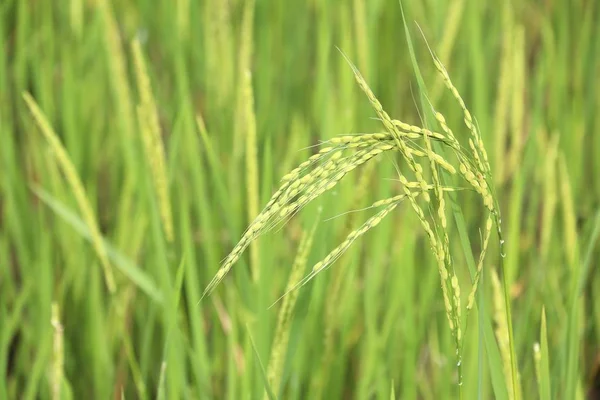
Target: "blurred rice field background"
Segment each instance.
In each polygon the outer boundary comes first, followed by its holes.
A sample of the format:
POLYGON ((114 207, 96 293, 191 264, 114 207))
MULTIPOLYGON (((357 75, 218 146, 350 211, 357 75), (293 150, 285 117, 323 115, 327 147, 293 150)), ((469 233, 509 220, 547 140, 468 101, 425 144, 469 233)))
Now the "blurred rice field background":
MULTIPOLYGON (((0 11, 0 399, 265 399, 493 399, 600 399, 600 272, 598 268, 600 215, 600 2, 586 0, 477 1, 403 0, 406 26, 396 0, 285 1, 269 0, 63 0, 59 1, 1 0, 0 11), (269 307, 297 280, 367 218, 364 207, 400 192, 394 163, 388 156, 353 171, 331 192, 319 198, 287 223, 255 242, 211 296, 199 299, 225 257, 289 171, 314 153, 319 142, 344 134, 379 132, 385 130, 358 85, 343 52, 357 67, 391 116, 417 126, 425 122, 405 28, 409 31, 430 102, 445 115, 457 138, 467 138, 463 115, 434 66, 427 45, 438 54, 477 121, 488 153, 502 215, 506 257, 502 258, 498 238, 492 234, 476 309, 471 315, 465 335, 461 386, 435 261, 418 220, 407 204, 401 205, 380 224, 355 242, 346 254, 307 285, 269 307), (509 288, 513 346, 518 370, 518 387, 513 387, 503 287, 509 288)), ((471 279, 459 242, 478 255, 486 213, 474 195, 459 196, 467 236, 454 232, 456 274, 467 287, 471 279)))

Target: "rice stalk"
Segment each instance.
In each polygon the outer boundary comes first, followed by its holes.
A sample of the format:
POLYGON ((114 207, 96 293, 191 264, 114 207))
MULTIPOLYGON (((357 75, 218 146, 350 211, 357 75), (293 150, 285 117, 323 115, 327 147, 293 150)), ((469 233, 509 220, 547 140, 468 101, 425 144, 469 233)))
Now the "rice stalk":
POLYGON ((151 85, 143 57, 141 47, 139 40, 135 39, 132 44, 137 82, 140 99, 140 103, 137 108, 138 120, 146 154, 147 160, 150 166, 155 192, 158 202, 164 233, 168 242, 172 242, 174 237, 172 212, 169 191, 169 185, 166 158, 161 136, 159 120, 156 105, 152 93, 151 85))
MULTIPOLYGON (((459 26, 460 27, 466 1, 464 0, 449 2, 449 9, 446 13, 446 19, 444 24, 443 33, 438 53, 440 54, 439 58, 448 62, 450 61, 455 42, 459 26)), ((436 80, 432 92, 432 98, 434 103, 440 98, 444 85, 443 80, 436 80)))
MULTIPOLYGON (((320 378, 314 382, 314 398, 323 398, 322 392, 328 379, 328 376, 335 351, 335 334, 338 327, 339 305, 343 300, 341 295, 344 279, 347 275, 348 263, 340 262, 340 267, 333 272, 333 276, 329 283, 327 290, 329 301, 326 302, 323 317, 323 321, 324 325, 322 337, 323 347, 320 378)), ((377 166, 376 161, 365 165, 362 173, 358 181, 356 189, 353 196, 353 209, 360 209, 362 204, 362 200, 368 197, 369 181, 370 183, 377 166)), ((351 213, 347 221, 345 230, 347 235, 352 231, 360 214, 358 213, 351 213)), ((395 195, 396 199, 392 198, 374 203, 371 207, 379 207, 386 204, 386 201, 394 201, 399 198, 395 195)))
POLYGON ((538 385, 538 391, 541 386, 542 377, 541 376, 541 371, 542 367, 541 366, 541 351, 539 342, 535 342, 533 346, 534 362, 535 372, 536 378, 538 385))
POLYGON ((512 107, 511 114, 511 146, 508 163, 510 169, 509 173, 512 174, 519 169, 521 161, 524 139, 524 119, 525 113, 524 106, 525 96, 526 80, 525 37, 525 28, 521 25, 516 25, 514 33, 514 41, 512 47, 513 54, 512 77, 513 78, 511 90, 512 96, 511 103, 512 107))
POLYGON ((520 391, 519 382, 520 378, 512 379, 512 359, 510 343, 511 339, 506 317, 507 310, 506 309, 502 285, 495 269, 491 269, 491 273, 493 294, 493 318, 496 325, 495 332, 499 347, 503 365, 506 385, 510 399, 515 400, 520 397, 520 391))
POLYGON ((370 76, 369 71, 368 61, 370 58, 367 43, 366 44, 368 36, 366 22, 367 16, 365 0, 353 0, 353 12, 356 47, 359 67, 368 78, 370 76))
POLYGON ((564 154, 561 152, 559 156, 559 171, 560 193, 563 215, 563 228, 565 244, 565 250, 568 264, 571 268, 573 272, 579 263, 578 258, 579 251, 577 226, 575 210, 570 179, 564 154))
POLYGON ((558 149, 558 137, 556 134, 548 144, 546 158, 544 167, 542 171, 543 176, 544 194, 544 201, 542 207, 540 247, 540 255, 542 260, 546 260, 548 255, 552 236, 556 210, 556 205, 558 200, 557 187, 557 179, 556 172, 558 149))
POLYGON ((156 392, 156 396, 157 400, 164 400, 166 397, 166 386, 165 382, 166 374, 167 362, 163 360, 160 366, 160 370, 158 384, 156 392))
MULTIPOLYGON (((268 364, 267 373, 268 380, 270 385, 276 392, 280 392, 281 381, 283 370, 283 366, 288 345, 290 331, 294 308, 298 297, 299 292, 294 292, 284 298, 279 313, 272 347, 270 360, 268 364)), ((296 282, 300 280, 304 271, 318 223, 318 219, 309 231, 304 231, 298 249, 288 280, 287 290, 290 290, 296 282)), ((267 393, 263 397, 268 398, 267 393)))
MULTIPOLYGON (((442 231, 438 235, 439 245, 437 253, 438 263, 443 291, 444 301, 446 312, 450 327, 456 342, 456 350, 459 368, 461 359, 460 348, 460 344, 462 335, 461 326, 461 313, 460 288, 457 277, 452 267, 450 253, 444 194, 437 168, 435 154, 433 151, 431 141, 428 135, 424 135, 424 140, 426 145, 427 155, 430 162, 431 176, 438 203, 437 218, 439 222, 437 231, 442 231), (449 302, 447 286, 449 282, 452 293, 452 302, 449 302), (449 277, 447 271, 451 271, 452 276, 448 282, 449 277)), ((446 121, 440 112, 436 112, 438 120, 446 121)), ((459 372, 459 381, 462 381, 462 374, 459 372)))
POLYGON ((63 326, 60 320, 60 310, 58 305, 55 301, 52 305, 52 309, 51 324, 54 330, 53 341, 53 360, 51 384, 52 390, 52 400, 61 400, 61 389, 64 373, 64 339, 63 326))
POLYGON ((91 205, 85 192, 85 189, 69 156, 44 114, 35 101, 29 93, 24 93, 23 97, 39 128, 56 156, 57 161, 74 195, 81 213, 91 233, 93 246, 102 265, 106 284, 111 294, 115 292, 116 288, 114 275, 103 244, 101 234, 91 205))
POLYGON ((98 0, 97 4, 104 21, 104 29, 106 48, 109 55, 107 58, 109 65, 110 77, 114 100, 116 104, 115 109, 123 131, 125 135, 132 135, 134 131, 133 127, 134 123, 132 117, 134 114, 133 104, 127 74, 127 67, 121 41, 118 25, 116 21, 110 4, 110 0, 98 0))
POLYGON ((82 30, 83 24, 83 0, 71 0, 70 2, 69 13, 71 25, 71 29, 72 29, 76 37, 81 37, 82 30))
POLYGON ((231 98, 234 79, 234 72, 233 67, 235 64, 233 60, 234 41, 232 32, 230 4, 228 1, 216 0, 205 1, 204 11, 205 55, 207 68, 206 73, 206 80, 211 93, 215 98, 216 106, 223 106, 226 101, 231 98))
POLYGON ((496 184, 502 184, 506 178, 505 173, 506 167, 504 162, 501 161, 505 159, 507 136, 507 120, 510 114, 510 97, 513 80, 513 67, 512 63, 513 55, 513 15, 510 2, 505 2, 503 6, 502 25, 503 36, 502 37, 502 45, 500 57, 500 67, 498 83, 498 92, 496 100, 493 131, 495 140, 495 165, 494 176, 496 184))
MULTIPOLYGON (((245 1, 243 14, 238 62, 240 67, 238 72, 239 86, 237 110, 236 133, 237 139, 234 143, 245 143, 245 153, 247 200, 248 205, 247 212, 249 220, 252 221, 259 213, 259 197, 258 193, 259 183, 256 119, 254 109, 254 99, 251 68, 253 37, 254 0, 245 1)), ((253 280, 257 281, 259 274, 259 265, 260 257, 258 243, 253 243, 250 247, 250 264, 253 280)))
POLYGON ((178 35, 180 39, 187 39, 189 35, 189 27, 190 5, 190 0, 177 0, 177 25, 178 35))

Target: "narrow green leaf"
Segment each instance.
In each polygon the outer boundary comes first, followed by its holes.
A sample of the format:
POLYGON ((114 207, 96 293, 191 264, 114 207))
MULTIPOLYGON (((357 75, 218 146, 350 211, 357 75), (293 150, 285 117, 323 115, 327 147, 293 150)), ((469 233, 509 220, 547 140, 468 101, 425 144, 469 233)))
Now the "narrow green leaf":
MULTIPOLYGON (((153 300, 158 303, 162 303, 163 299, 162 294, 156 286, 151 278, 136 265, 125 256, 112 246, 109 242, 102 238, 102 243, 106 251, 108 256, 118 269, 134 283, 138 288, 149 296, 153 300)), ((41 188, 36 186, 32 186, 33 192, 60 217, 85 239, 91 241, 92 237, 87 225, 73 212, 67 208, 64 204, 41 188)))
POLYGON ((540 338, 540 344, 535 346, 536 370, 538 383, 538 387, 540 396, 540 400, 552 400, 551 391, 551 385, 549 363, 549 357, 547 333, 547 326, 545 308, 543 308, 541 315, 540 338))
POLYGON ((269 384, 267 374, 263 364, 261 360, 254 340, 248 326, 246 326, 247 330, 257 362, 259 366, 261 375, 266 393, 270 400, 275 400, 278 398, 274 394, 269 384))

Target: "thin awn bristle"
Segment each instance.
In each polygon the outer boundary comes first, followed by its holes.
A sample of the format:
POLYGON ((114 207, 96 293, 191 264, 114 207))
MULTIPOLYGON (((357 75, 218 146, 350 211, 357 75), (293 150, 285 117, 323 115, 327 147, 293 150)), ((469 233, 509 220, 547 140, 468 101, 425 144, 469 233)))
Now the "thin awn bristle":
POLYGON ((378 225, 390 212, 394 210, 399 203, 404 197, 394 201, 390 199, 390 203, 382 210, 370 218, 360 227, 349 234, 344 241, 333 250, 323 259, 313 266, 313 272, 317 273, 325 269, 341 256, 350 246, 353 242, 363 235, 368 231, 378 225))

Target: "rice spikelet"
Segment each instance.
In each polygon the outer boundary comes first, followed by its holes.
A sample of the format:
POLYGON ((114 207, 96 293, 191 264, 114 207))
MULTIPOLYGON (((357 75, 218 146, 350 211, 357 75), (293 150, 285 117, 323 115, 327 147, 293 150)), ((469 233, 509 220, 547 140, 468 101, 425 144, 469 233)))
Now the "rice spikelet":
POLYGON ((353 5, 354 28, 358 60, 359 67, 368 78, 369 74, 368 59, 369 61, 368 47, 366 42, 368 37, 366 22, 367 15, 365 7, 365 0, 354 0, 353 5))
POLYGON ((170 199, 167 166, 161 135, 158 115, 156 105, 152 94, 152 90, 149 77, 145 65, 140 44, 138 40, 134 40, 132 44, 138 88, 140 99, 140 103, 137 109, 138 120, 148 162, 152 173, 152 177, 157 198, 165 236, 168 242, 172 242, 174 237, 172 212, 170 199))
POLYGON ((106 58, 109 64, 110 76, 114 98, 116 105, 115 109, 125 135, 133 135, 134 129, 133 130, 134 123, 132 119, 134 114, 134 110, 127 73, 127 68, 118 27, 109 0, 98 0, 98 5, 100 12, 104 20, 104 25, 105 41, 108 55, 106 58))
POLYGON ((205 2, 204 11, 205 18, 204 22, 205 42, 206 76, 206 81, 211 94, 215 97, 216 105, 222 106, 231 98, 234 80, 234 40, 232 32, 233 30, 231 22, 230 2, 218 0, 210 0, 205 2))
POLYGON ((414 173, 418 182, 422 185, 424 199, 428 202, 430 198, 429 195, 424 188, 427 184, 423 176, 422 167, 416 163, 411 153, 407 150, 408 148, 407 144, 401 138, 401 136, 392 120, 382 106, 356 67, 346 58, 346 59, 353 71, 356 80, 359 86, 366 95, 377 114, 387 130, 393 135, 397 146, 407 163, 409 167, 414 173))
POLYGON ((349 248, 352 243, 371 229, 377 226, 389 213, 395 209, 399 202, 403 200, 405 196, 403 196, 395 200, 391 200, 384 208, 369 219, 357 229, 351 232, 343 242, 334 249, 324 258, 313 266, 313 274, 319 273, 328 267, 334 262, 349 248))

